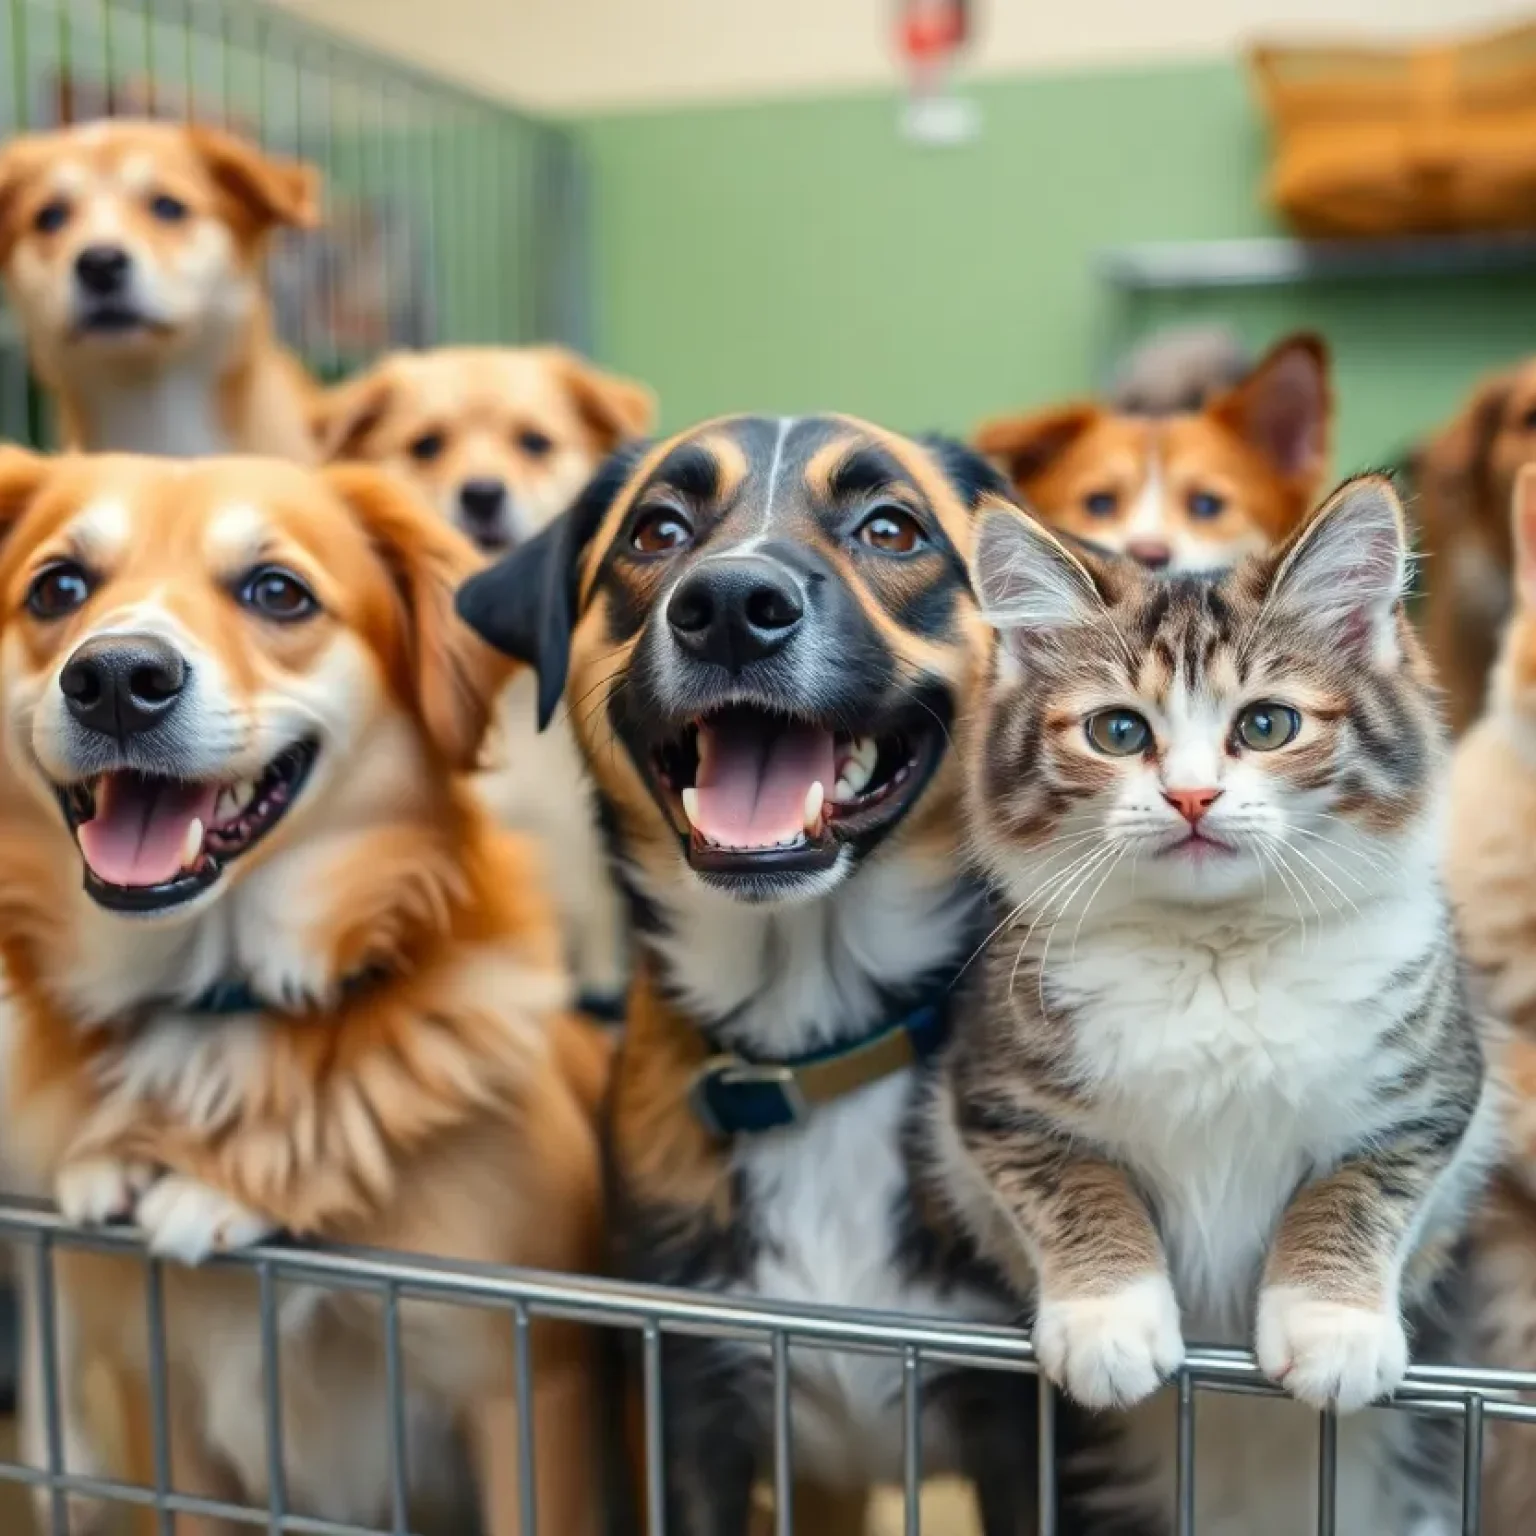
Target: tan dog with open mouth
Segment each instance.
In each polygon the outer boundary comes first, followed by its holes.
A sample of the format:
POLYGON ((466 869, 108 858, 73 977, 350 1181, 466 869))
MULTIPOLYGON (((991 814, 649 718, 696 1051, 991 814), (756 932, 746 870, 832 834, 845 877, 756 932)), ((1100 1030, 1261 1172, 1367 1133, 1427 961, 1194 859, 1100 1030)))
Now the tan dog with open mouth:
MULTIPOLYGON (((454 585, 479 566, 471 547, 386 475, 359 466, 320 472, 265 459, 180 464, 130 457, 42 459, 17 450, 0 457, 0 676, 6 792, 0 799, 0 948, 15 1007, 6 1127, 10 1153, 80 1222, 131 1216, 157 1252, 190 1261, 277 1230, 481 1262, 589 1269, 599 1251, 599 1170, 592 1113, 604 1087, 606 1044, 564 1013, 569 991, 555 924, 521 843, 494 828, 455 774, 473 762, 506 670, 452 615, 454 585)), ((390 1506, 382 1320, 375 1304, 339 1293, 281 1315, 289 1507, 333 1519, 374 1524, 390 1506)), ((257 1293, 248 1273, 167 1270, 173 1462, 178 1491, 242 1502, 267 1500, 257 1293)), ((490 1536, 518 1531, 514 1340, 509 1316, 406 1301, 401 1315, 415 1494, 426 1500, 449 1432, 467 1436, 490 1536)), ((534 1322, 540 1531, 582 1536, 595 1530, 588 1357, 572 1329, 534 1322)), ((81 1361, 105 1361, 128 1390, 145 1379, 141 1265, 78 1252, 58 1258, 66 1393, 77 1389, 81 1361)), ((65 1398, 73 1471, 98 1460, 87 1410, 65 1398)), ((153 1469, 139 1462, 123 1470, 147 1485, 153 1469)))
MULTIPOLYGON (((461 347, 387 356, 369 373, 327 392, 315 411, 316 435, 323 457, 380 464, 409 481, 486 553, 499 553, 534 536, 569 506, 610 452, 650 431, 655 412, 654 396, 645 386, 606 372, 561 347, 461 347)), ((536 730, 536 678, 524 672, 508 688, 487 769, 476 777, 485 801, 503 824, 537 835, 546 849, 550 883, 564 922, 573 963, 588 1006, 598 1009, 617 999, 626 970, 624 916, 595 817, 590 782, 565 716, 543 734, 536 730)))
POLYGON ((122 119, 16 138, 0 149, 0 266, 36 372, 57 400, 62 438, 69 447, 187 457, 244 451, 308 461, 315 457, 306 410, 316 388, 299 363, 276 342, 263 284, 262 262, 271 236, 278 227, 311 228, 318 223, 318 173, 309 165, 273 158, 239 137, 212 128, 122 119))

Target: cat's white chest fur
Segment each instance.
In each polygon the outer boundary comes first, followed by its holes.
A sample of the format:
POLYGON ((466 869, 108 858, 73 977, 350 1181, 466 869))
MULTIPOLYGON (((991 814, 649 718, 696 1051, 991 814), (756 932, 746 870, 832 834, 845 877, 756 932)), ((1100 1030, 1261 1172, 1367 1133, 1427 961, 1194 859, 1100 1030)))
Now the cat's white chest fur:
POLYGON ((1398 1017, 1392 980, 1436 945, 1444 918, 1436 897, 1419 894, 1369 907, 1363 917, 1299 924, 1288 918, 1236 927, 1219 913, 1132 912, 1083 932, 1071 953, 1047 964, 1048 1001, 1073 1010, 1077 1069, 1095 1085, 1105 1135, 1155 1205, 1185 1317, 1185 1337, 1212 1343, 1249 1344, 1254 1288, 1277 1221, 1299 1182, 1376 1128, 1383 1037, 1398 1017))

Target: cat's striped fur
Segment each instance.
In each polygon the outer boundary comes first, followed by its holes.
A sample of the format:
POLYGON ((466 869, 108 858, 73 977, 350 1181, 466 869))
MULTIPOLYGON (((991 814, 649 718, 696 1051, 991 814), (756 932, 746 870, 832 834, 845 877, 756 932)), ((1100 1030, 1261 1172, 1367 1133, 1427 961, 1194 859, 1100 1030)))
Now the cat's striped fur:
MULTIPOLYGON (((1026 519, 999 511, 982 526, 972 571, 984 608, 1002 633, 991 683, 966 726, 972 836, 998 888, 997 929, 983 957, 977 1014, 958 1033, 935 1115, 935 1154, 949 1192, 985 1248, 1037 1302, 1036 1343, 1045 1369, 1081 1401, 1125 1409, 1149 1399, 1192 1341, 1256 1347, 1262 1368, 1306 1404, 1356 1410, 1399 1385, 1413 1338, 1424 1348, 1432 1301, 1457 1279, 1460 1233, 1496 1140, 1482 1028, 1471 1006, 1438 872, 1444 746, 1428 670, 1400 609, 1407 561, 1401 513, 1388 481, 1369 477, 1345 485, 1288 547, 1218 577, 1165 579, 1067 547, 1026 519)), ((1199 1531, 1209 1536, 1312 1531, 1316 1417, 1287 1402, 1229 1398, 1200 1417, 1199 1531)), ((1405 1438, 1417 1432, 1405 1415, 1373 1412, 1344 1421, 1338 1529, 1384 1536, 1454 1529, 1455 1473, 1405 1438)), ((1130 1446, 1105 1501, 1159 1530, 1170 1510, 1173 1446, 1165 1393, 1126 1417, 1130 1446)))

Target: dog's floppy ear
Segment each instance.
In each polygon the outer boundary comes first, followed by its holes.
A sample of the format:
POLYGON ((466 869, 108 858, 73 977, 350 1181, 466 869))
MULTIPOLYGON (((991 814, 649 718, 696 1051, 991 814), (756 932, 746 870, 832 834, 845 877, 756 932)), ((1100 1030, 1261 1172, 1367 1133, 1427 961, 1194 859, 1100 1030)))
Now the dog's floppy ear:
POLYGON ((215 128, 193 125, 186 130, 194 147, 216 182, 251 214, 259 228, 281 225, 311 230, 320 224, 320 172, 307 163, 270 156, 249 141, 215 128))
POLYGON ((1494 444, 1503 425, 1515 387, 1516 374, 1512 371, 1499 373, 1481 382, 1452 420, 1434 434, 1416 453, 1414 471, 1416 487, 1422 494, 1473 501, 1488 497, 1492 490, 1490 465, 1494 444))
POLYGON ((9 140, 0 151, 0 262, 7 259, 18 234, 16 223, 17 205, 22 191, 39 162, 37 138, 32 135, 9 140))
POLYGON ((634 444, 610 457, 571 507, 530 540, 466 582, 457 595, 458 615, 488 644, 535 669, 538 676, 538 726, 546 728, 563 694, 569 665, 570 642, 575 625, 578 581, 582 554, 645 452, 645 444, 634 444))
POLYGON ((310 429, 322 462, 357 459, 365 441, 389 408, 393 391, 392 381, 382 367, 321 392, 310 409, 310 429))
POLYGON ((1098 421, 1104 412, 1093 402, 1079 402, 1034 413, 995 419, 982 424, 973 435, 972 444, 976 450, 999 464, 1019 491, 1027 492, 1028 483, 1041 473, 1080 436, 1098 421))
POLYGON ((26 449, 6 445, 0 447, 0 544, 2 544, 27 510, 53 468, 55 461, 26 449))
POLYGON ((370 466, 340 465, 321 471, 329 486, 355 516, 391 574, 400 595, 407 630, 406 687, 430 741, 447 767, 460 773, 475 768, 499 692, 508 678, 508 664, 456 618, 453 600, 461 582, 482 563, 471 545, 394 476, 370 466))
POLYGON ((610 453, 627 443, 641 438, 652 430, 656 413, 656 396, 647 386, 600 369, 575 353, 563 348, 549 348, 548 353, 551 363, 569 391, 583 419, 599 443, 601 452, 610 453))

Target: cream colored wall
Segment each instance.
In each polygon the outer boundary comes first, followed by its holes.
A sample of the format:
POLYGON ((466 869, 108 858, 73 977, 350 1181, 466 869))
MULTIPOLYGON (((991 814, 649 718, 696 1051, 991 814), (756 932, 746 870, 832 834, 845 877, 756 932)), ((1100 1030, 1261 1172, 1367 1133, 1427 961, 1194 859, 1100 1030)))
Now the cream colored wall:
MULTIPOLYGON (((889 82, 896 72, 889 35, 895 0, 280 0, 295 11, 512 101, 534 108, 562 111, 808 93, 889 82)), ((1044 0, 975 0, 979 37, 971 68, 989 74, 1222 53, 1259 33, 1411 34, 1474 26, 1530 14, 1530 0, 1044 0)))

